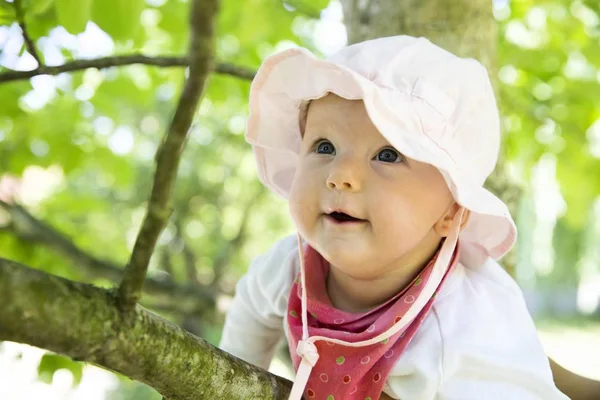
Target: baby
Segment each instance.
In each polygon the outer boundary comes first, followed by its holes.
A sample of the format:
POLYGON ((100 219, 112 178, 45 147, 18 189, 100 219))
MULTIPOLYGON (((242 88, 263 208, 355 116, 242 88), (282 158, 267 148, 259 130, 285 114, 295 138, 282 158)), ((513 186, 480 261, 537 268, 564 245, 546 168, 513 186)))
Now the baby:
POLYGON ((289 399, 372 399, 387 398, 409 400, 444 399, 550 400, 567 398, 554 386, 550 368, 519 288, 497 262, 515 243, 516 228, 505 204, 482 186, 495 166, 500 146, 499 118, 492 87, 485 69, 477 61, 459 58, 422 38, 402 36, 377 39, 349 46, 323 62, 304 49, 292 49, 273 55, 261 66, 251 88, 247 139, 253 146, 261 182, 287 199, 298 234, 278 241, 268 253, 254 260, 247 273, 239 282, 227 316, 220 348, 260 367, 268 368, 278 342, 286 335, 297 376, 289 399))

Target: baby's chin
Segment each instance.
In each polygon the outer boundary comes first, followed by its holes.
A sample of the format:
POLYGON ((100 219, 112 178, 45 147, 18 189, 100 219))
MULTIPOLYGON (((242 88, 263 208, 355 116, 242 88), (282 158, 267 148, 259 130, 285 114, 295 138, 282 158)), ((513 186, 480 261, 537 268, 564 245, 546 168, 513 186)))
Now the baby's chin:
POLYGON ((353 271, 357 272, 365 269, 365 265, 376 255, 371 247, 363 243, 354 243, 351 241, 344 241, 332 239, 325 239, 323 240, 318 240, 312 247, 316 249, 321 255, 326 260, 331 264, 344 271, 353 271))

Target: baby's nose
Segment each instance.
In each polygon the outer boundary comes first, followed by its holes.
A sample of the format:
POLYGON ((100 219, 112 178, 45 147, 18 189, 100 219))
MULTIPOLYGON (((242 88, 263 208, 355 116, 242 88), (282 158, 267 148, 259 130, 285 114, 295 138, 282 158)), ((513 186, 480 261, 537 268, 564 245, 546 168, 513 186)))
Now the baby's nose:
POLYGON ((329 181, 328 179, 327 185, 329 189, 336 189, 334 188, 342 189, 346 189, 351 190, 353 187, 352 183, 345 181, 340 181, 336 182, 336 181, 330 179, 329 181))
POLYGON ((326 182, 327 186, 330 190, 357 191, 361 190, 362 186, 363 174, 360 170, 361 169, 352 163, 336 162, 332 168, 326 182))

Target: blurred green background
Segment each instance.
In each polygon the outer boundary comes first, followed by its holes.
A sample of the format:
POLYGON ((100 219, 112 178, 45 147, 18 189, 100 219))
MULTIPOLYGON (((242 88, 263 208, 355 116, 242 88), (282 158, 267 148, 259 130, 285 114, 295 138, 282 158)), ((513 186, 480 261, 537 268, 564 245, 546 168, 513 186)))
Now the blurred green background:
MULTIPOLYGON (((600 1, 553 1, 507 0, 494 2, 494 14, 499 25, 499 92, 505 138, 504 150, 511 182, 524 188, 516 218, 520 232, 517 254, 516 278, 522 287, 548 353, 578 374, 600 379, 600 101, 600 1)), ((0 84, 0 201, 17 204, 70 239, 90 256, 120 265, 126 262, 142 219, 154 169, 154 152, 170 120, 186 70, 135 65, 101 70, 94 69, 0 84)), ((173 219, 161 237, 148 275, 157 281, 216 290, 220 293, 215 310, 186 305, 165 295, 145 297, 145 306, 214 343, 218 343, 222 319, 236 281, 245 271, 251 258, 268 249, 279 237, 293 231, 285 203, 260 185, 256 178, 253 157, 244 139, 249 81, 231 76, 212 74, 180 166, 173 219)), ((0 0, 0 72, 35 69, 38 65, 25 46, 15 10, 19 7, 44 64, 51 66, 75 60, 136 53, 152 56, 185 55, 188 41, 187 0, 21 0, 18 7, 12 1, 0 0)), ((223 0, 218 20, 217 60, 256 69, 264 57, 282 49, 302 45, 325 57, 347 43, 341 7, 337 0, 223 0)), ((159 399, 154 391, 111 373, 30 347, 6 342, 0 345, 0 399, 159 399)), ((58 250, 56 244, 37 236, 30 226, 18 225, 6 207, 0 207, 0 255, 73 280, 112 286, 110 275, 58 250)))

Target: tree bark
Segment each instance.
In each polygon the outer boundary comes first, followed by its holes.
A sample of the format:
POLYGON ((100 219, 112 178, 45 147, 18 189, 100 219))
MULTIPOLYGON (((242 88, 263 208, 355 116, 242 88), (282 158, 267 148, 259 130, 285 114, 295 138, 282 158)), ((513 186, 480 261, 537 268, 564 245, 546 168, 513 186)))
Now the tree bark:
POLYGON ((115 292, 53 276, 0 258, 0 302, 2 309, 0 316, 0 339, 29 344, 69 356, 75 360, 86 361, 120 373, 151 386, 168 399, 284 399, 289 393, 291 383, 217 349, 201 339, 138 306, 128 313, 121 312, 117 305, 117 298, 115 292))
POLYGON ((402 1, 392 0, 342 0, 349 41, 353 43, 373 38, 403 34, 417 37, 422 36, 426 37, 434 43, 460 56, 476 58, 492 71, 496 61, 496 24, 493 17, 491 0, 406 0, 402 1))

